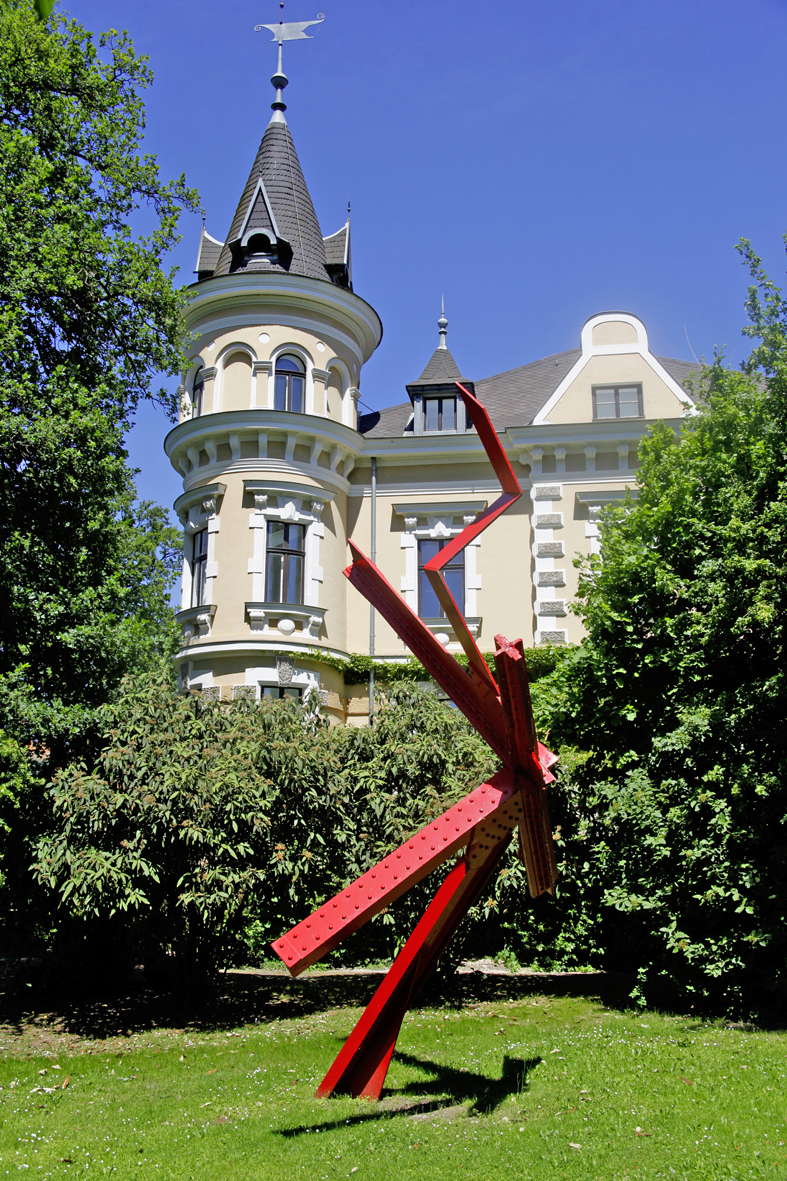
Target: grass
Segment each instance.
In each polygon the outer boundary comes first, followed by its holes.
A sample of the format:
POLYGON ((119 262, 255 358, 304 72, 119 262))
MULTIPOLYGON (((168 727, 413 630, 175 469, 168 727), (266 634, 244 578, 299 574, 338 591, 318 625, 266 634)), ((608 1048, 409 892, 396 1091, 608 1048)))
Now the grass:
POLYGON ((503 996, 499 999, 449 1002, 407 1014, 382 1101, 315 1100, 314 1090, 361 1010, 312 1004, 301 1016, 289 1017, 287 1001, 261 1008, 263 1021, 234 1027, 150 1028, 97 1037, 77 1035, 50 1019, 5 1026, 0 1063, 0 1176, 204 1179, 355 1178, 390 1180, 526 1178, 541 1181, 624 1181, 683 1178, 717 1181, 787 1177, 787 1034, 739 1030, 655 1013, 624 1012, 583 997, 503 996))

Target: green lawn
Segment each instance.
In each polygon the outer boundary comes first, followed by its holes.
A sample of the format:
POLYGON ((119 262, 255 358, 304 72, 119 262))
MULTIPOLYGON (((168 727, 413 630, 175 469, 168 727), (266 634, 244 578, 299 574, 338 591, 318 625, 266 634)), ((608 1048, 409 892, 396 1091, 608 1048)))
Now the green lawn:
POLYGON ((684 1018, 610 1010, 597 1000, 532 996, 417 1010, 406 1018, 382 1102, 314 1099, 314 1090, 360 1010, 336 1007, 224 1030, 158 1028, 101 1038, 67 1037, 43 1023, 33 1035, 6 1026, 0 1067, 0 1175, 198 1179, 345 1178, 479 1179, 700 1179, 787 1178, 787 1034, 740 1031, 684 1018))

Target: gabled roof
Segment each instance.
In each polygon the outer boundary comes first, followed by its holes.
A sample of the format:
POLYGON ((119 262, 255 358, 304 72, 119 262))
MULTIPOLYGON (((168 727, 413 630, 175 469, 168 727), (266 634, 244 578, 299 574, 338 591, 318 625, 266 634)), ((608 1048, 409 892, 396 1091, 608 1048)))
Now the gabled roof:
POLYGON ((248 237, 256 231, 262 232, 271 242, 282 241, 287 241, 279 230, 269 197, 263 180, 261 176, 257 179, 257 186, 248 205, 247 211, 239 232, 239 238, 242 243, 246 241, 248 237))
POLYGON ((321 230, 301 168, 289 128, 283 118, 274 118, 266 129, 214 272, 216 277, 232 273, 271 272, 290 273, 330 282, 321 230), (247 253, 244 241, 254 229, 276 238, 276 248, 270 253, 247 253))
POLYGON ((510 426, 528 425, 553 391, 575 363, 581 354, 580 349, 572 349, 530 363, 476 382, 476 395, 486 407, 497 430, 501 431, 510 426))
MULTIPOLYGON (((485 406, 497 431, 501 432, 510 427, 528 426, 581 355, 580 349, 571 349, 475 382, 475 394, 485 406)), ((364 415, 359 421, 358 429, 364 436, 372 438, 394 438, 404 435, 413 408, 409 402, 364 415)), ((698 373, 699 365, 671 358, 656 358, 678 384, 684 387, 689 375, 698 373)))

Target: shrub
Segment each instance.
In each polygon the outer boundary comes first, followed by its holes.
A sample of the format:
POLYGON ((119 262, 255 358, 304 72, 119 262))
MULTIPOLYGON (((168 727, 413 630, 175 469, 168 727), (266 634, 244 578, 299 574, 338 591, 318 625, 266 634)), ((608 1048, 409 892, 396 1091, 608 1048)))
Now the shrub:
MULTIPOLYGON (((256 941, 274 939, 495 769, 492 753, 456 712, 411 686, 393 690, 372 729, 332 728, 309 708, 286 702, 235 702, 228 706, 173 694, 166 680, 129 679, 121 696, 103 711, 106 745, 93 767, 73 762, 57 775, 51 789, 54 826, 39 842, 34 870, 39 881, 58 893, 62 917, 100 926, 102 941, 111 929, 130 957, 150 963, 167 955, 183 986, 206 982, 237 949, 244 930, 253 922, 256 941)), ((408 932, 423 900, 415 890, 356 937, 353 957, 389 955, 408 932)))

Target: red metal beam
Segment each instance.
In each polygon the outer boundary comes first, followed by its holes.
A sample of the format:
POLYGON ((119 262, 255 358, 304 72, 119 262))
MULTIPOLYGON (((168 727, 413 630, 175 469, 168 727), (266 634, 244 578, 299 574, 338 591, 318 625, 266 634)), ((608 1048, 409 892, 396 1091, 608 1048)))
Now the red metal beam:
POLYGON ((511 773, 504 769, 452 807, 351 884, 271 945, 293 977, 299 975, 435 869, 467 845, 475 828, 491 818, 494 825, 507 816, 506 807, 520 787, 511 773))
POLYGON ((488 683, 497 692, 497 686, 459 608, 445 583, 443 571, 448 562, 454 557, 514 503, 521 495, 520 485, 500 442, 485 408, 464 386, 456 382, 459 390, 503 489, 501 496, 462 531, 443 546, 439 553, 425 565, 425 572, 450 623, 474 671, 480 680, 488 683))
POLYGON ((508 762, 508 746, 502 709, 499 698, 486 682, 470 677, 436 639, 432 633, 411 610, 378 569, 354 544, 349 542, 354 561, 344 572, 349 581, 375 606, 430 674, 504 762, 508 762))
POLYGON ((523 820, 519 827, 519 840, 520 856, 526 867, 529 892, 534 898, 545 892, 554 894, 554 887, 558 874, 546 794, 543 788, 537 787, 530 778, 523 780, 520 796, 523 810, 523 820))
POLYGON ((442 885, 373 997, 353 1031, 317 1090, 318 1097, 342 1092, 374 1099, 379 1098, 404 1014, 434 968, 469 909, 476 903, 493 875, 508 844, 519 813, 518 796, 511 799, 474 832, 467 856, 456 864, 442 885))
POLYGON ((465 855, 448 875, 317 1091, 320 1096, 341 1091, 378 1098, 403 1018, 412 997, 419 991, 469 908, 474 905, 494 873, 515 827, 519 829, 520 854, 526 865, 530 894, 553 892, 557 871, 544 786, 555 778, 548 769, 556 759, 536 738, 522 640, 511 643, 497 635, 495 662, 499 688, 446 585, 442 571, 449 561, 521 495, 519 483, 486 411, 468 390, 457 384, 502 487, 502 496, 426 564, 427 575, 471 663, 468 676, 374 566, 350 541, 354 561, 344 575, 372 603, 506 765, 505 769, 458 803, 271 946, 295 977, 465 845, 465 855))

